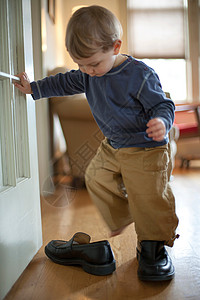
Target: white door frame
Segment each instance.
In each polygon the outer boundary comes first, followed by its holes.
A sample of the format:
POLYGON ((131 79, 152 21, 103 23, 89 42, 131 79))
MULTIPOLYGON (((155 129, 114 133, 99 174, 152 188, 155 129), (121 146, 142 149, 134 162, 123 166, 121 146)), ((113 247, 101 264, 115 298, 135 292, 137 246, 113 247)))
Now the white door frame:
MULTIPOLYGON (((3 171, 1 172, 0 193, 0 299, 3 299, 7 293, 40 248, 42 244, 42 234, 38 170, 37 141, 36 134, 35 102, 29 94, 27 96, 19 101, 26 103, 20 107, 19 112, 15 112, 20 118, 20 113, 25 123, 21 124, 19 119, 19 126, 14 125, 14 122, 8 122, 10 132, 15 132, 16 134, 12 140, 12 144, 9 148, 10 141, 6 141, 8 150, 15 155, 9 155, 6 151, 7 162, 1 160, 3 156, 2 152, 5 152, 5 142, 2 138, 0 145, 1 149, 0 154, 0 167, 3 171), (5 163, 7 163, 7 168, 12 172, 4 177, 5 169, 5 163), (20 148, 20 141, 17 149, 16 143, 17 139, 21 139, 22 145, 27 145, 20 148), (16 163, 17 155, 22 163, 16 163), (23 161, 28 162, 25 167, 23 161), (9 158, 14 161, 15 164, 13 168, 13 162, 9 158), (20 138, 23 134, 25 138, 20 138), (20 132, 24 129, 25 133, 20 132), (23 117, 27 114, 27 118, 23 117)), ((32 36, 31 21, 31 0, 14 0, 18 3, 21 3, 22 29, 23 42, 21 43, 22 53, 21 59, 23 60, 24 70, 28 73, 31 80, 34 80, 33 69, 32 36)), ((1 97, 4 85, 0 85, 0 111, 3 106, 6 114, 5 103, 8 104, 1 97)), ((8 100, 11 104, 8 109, 13 109, 16 99, 8 100)), ((8 4, 13 0, 1 0, 8 4)), ((8 79, 8 87, 12 85, 11 80, 8 79)), ((5 122, 0 125, 6 128, 5 122)), ((11 115, 14 121, 15 116, 11 115)), ((13 50, 11 46, 11 56, 13 50)), ((17 26, 16 30, 20 30, 17 26)), ((0 59, 3 59, 1 55, 0 59)), ((2 137, 2 131, 0 137, 2 137)))

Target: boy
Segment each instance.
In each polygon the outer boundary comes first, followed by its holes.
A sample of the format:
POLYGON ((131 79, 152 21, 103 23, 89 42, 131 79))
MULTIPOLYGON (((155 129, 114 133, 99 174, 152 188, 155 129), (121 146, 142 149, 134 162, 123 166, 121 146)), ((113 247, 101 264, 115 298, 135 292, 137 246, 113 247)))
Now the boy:
POLYGON ((85 92, 94 117, 105 137, 92 161, 86 171, 85 178, 88 191, 103 217, 111 230, 111 237, 120 234, 124 228, 134 221, 138 240, 137 255, 139 264, 138 275, 141 280, 168 280, 174 276, 174 268, 170 258, 165 249, 165 245, 172 247, 175 239, 179 236, 174 233, 179 222, 175 212, 175 200, 169 184, 171 170, 170 147, 168 140, 168 133, 173 123, 175 106, 173 102, 165 96, 158 77, 154 70, 130 56, 120 54, 122 28, 120 23, 112 13, 103 7, 95 6, 81 8, 75 12, 68 23, 66 35, 66 47, 74 62, 78 64, 79 70, 68 72, 30 83, 25 73, 19 74, 21 85, 15 84, 23 93, 31 93, 35 100, 43 97, 62 96, 85 92), (126 194, 120 187, 125 186, 126 194))

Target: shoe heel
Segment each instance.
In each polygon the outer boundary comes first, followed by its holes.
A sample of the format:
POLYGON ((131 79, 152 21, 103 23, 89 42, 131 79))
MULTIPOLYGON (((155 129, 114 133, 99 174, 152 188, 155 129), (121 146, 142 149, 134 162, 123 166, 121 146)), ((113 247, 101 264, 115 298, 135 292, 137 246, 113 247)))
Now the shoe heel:
POLYGON ((101 276, 109 275, 113 273, 116 269, 116 263, 114 259, 112 262, 113 263, 102 265, 95 265, 87 263, 82 265, 84 271, 91 274, 101 276))

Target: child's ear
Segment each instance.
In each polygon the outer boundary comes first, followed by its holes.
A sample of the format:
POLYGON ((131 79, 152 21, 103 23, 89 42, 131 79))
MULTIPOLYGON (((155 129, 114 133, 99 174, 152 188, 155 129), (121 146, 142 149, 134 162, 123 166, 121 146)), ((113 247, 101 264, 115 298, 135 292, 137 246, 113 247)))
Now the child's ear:
POLYGON ((118 40, 115 41, 113 46, 114 54, 115 55, 117 55, 119 52, 121 47, 122 41, 118 39, 118 40))

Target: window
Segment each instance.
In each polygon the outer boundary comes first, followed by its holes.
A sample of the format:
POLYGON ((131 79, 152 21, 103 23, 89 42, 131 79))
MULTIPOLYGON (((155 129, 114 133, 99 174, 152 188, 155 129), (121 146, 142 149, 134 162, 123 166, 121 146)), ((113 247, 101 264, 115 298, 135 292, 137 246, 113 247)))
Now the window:
POLYGON ((16 186, 16 184, 24 178, 29 177, 29 159, 28 136, 28 123, 27 116, 26 97, 14 88, 12 83, 12 79, 19 79, 13 75, 24 69, 23 44, 22 19, 22 4, 20 0, 13 1, 7 0, 0 0, 0 34, 1 40, 0 75, 0 138, 1 142, 0 161, 0 190, 8 186, 16 186))
POLYGON ((194 102, 199 100, 199 95, 197 92, 199 84, 198 63, 198 55, 195 56, 193 53, 197 47, 195 45, 198 41, 198 0, 191 1, 189 0, 175 0, 171 1, 167 0, 127 0, 128 10, 128 41, 129 53, 135 57, 142 60, 150 66, 155 69, 159 76, 163 87, 163 90, 170 93, 173 100, 177 103, 190 102, 194 102), (194 25, 196 29, 194 31, 194 25))
POLYGON ((170 93, 171 98, 176 102, 176 104, 185 102, 187 97, 186 80, 186 63, 185 59, 142 59, 142 61, 154 69, 158 75, 160 79, 162 86, 163 90, 170 93))
MULTIPOLYGON (((2 188, 3 184, 3 179, 2 172, 1 163, 1 159, 0 161, 0 190, 2 188)), ((1 154, 1 139, 0 142, 0 159, 2 157, 1 154)))

